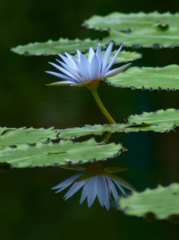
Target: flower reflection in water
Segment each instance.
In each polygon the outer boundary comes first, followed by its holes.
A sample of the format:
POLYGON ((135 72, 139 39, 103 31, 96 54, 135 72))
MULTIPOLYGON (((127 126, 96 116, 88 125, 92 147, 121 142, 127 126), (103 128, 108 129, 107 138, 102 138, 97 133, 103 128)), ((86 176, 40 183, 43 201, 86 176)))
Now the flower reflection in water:
POLYGON ((90 207, 94 202, 97 197, 101 206, 105 206, 108 211, 110 205, 110 201, 111 195, 116 202, 120 197, 117 190, 119 190, 123 195, 127 195, 123 188, 125 188, 132 191, 135 190, 130 184, 123 179, 119 177, 112 174, 111 173, 127 170, 127 169, 119 167, 109 168, 103 168, 102 163, 96 162, 91 164, 88 168, 84 168, 78 165, 76 169, 72 168, 74 170, 78 170, 82 172, 74 175, 63 181, 51 189, 57 190, 56 193, 60 192, 71 185, 72 185, 64 197, 65 200, 69 198, 76 193, 79 189, 83 188, 81 197, 80 204, 87 198, 88 207, 90 207))

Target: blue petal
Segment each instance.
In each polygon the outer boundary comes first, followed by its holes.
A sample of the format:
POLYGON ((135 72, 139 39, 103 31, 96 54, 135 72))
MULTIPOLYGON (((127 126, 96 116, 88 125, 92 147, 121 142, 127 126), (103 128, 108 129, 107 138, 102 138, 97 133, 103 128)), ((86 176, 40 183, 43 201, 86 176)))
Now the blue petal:
POLYGON ((80 73, 84 76, 84 80, 88 80, 89 81, 91 80, 90 71, 90 64, 86 58, 83 54, 80 54, 80 73))
POLYGON ((46 73, 53 75, 57 77, 68 81, 75 82, 75 80, 74 79, 60 73, 50 71, 46 71, 46 73))
POLYGON ((98 59, 99 64, 103 63, 102 62, 102 56, 101 47, 99 43, 96 51, 96 55, 98 59))
POLYGON ((70 62, 72 63, 75 70, 79 71, 79 68, 80 64, 79 60, 74 57, 68 53, 65 53, 70 62))
POLYGON ((63 72, 68 75, 70 74, 72 77, 73 75, 73 77, 77 82, 81 82, 82 81, 82 77, 78 74, 76 70, 72 69, 71 67, 66 64, 62 62, 57 59, 58 62, 62 65, 65 70, 63 72))
POLYGON ((73 81, 77 82, 75 81, 80 81, 80 79, 73 75, 72 71, 73 71, 69 66, 68 70, 65 69, 60 66, 58 66, 58 65, 54 63, 50 63, 51 65, 55 67, 60 71, 64 73, 66 75, 72 78, 73 80, 73 81))
POLYGON ((98 79, 99 74, 100 70, 98 60, 96 56, 97 55, 94 55, 92 60, 91 63, 90 69, 91 75, 91 80, 95 80, 98 79))
POLYGON ((112 49, 113 45, 113 42, 111 42, 108 47, 104 55, 103 60, 102 69, 101 74, 105 74, 104 73, 106 69, 106 67, 108 63, 112 49))
POLYGON ((118 50, 113 57, 111 61, 108 65, 106 69, 106 72, 111 68, 119 54, 123 46, 123 45, 122 43, 118 50))
POLYGON ((89 63, 91 63, 91 61, 94 55, 95 55, 94 51, 92 47, 91 46, 89 50, 88 59, 89 63))
POLYGON ((65 65, 71 65, 71 61, 65 56, 61 54, 58 54, 60 57, 64 62, 65 63, 67 64, 65 65))
POLYGON ((74 70, 78 70, 78 68, 74 60, 73 59, 73 58, 70 54, 66 53, 65 52, 66 56, 62 55, 63 54, 58 54, 60 57, 64 62, 65 64, 66 62, 66 66, 67 65, 74 69, 74 70))
POLYGON ((71 86, 75 84, 79 84, 77 83, 75 83, 71 81, 66 80, 64 81, 60 81, 47 84, 45 85, 50 86, 63 86, 70 85, 71 86))
POLYGON ((125 65, 115 69, 113 69, 109 71, 105 74, 104 73, 104 78, 112 77, 113 76, 119 73, 127 68, 132 64, 130 63, 126 64, 125 65))

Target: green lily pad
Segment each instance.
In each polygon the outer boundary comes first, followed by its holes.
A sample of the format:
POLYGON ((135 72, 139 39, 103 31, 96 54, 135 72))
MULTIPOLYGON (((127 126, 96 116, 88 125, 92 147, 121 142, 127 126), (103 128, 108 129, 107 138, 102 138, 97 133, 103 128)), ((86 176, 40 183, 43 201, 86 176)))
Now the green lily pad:
POLYGON ((20 144, 15 148, 6 147, 6 148, 0 151, 0 163, 8 163, 13 167, 17 167, 19 168, 36 166, 40 167, 49 166, 53 166, 63 165, 69 163, 84 163, 93 160, 106 160, 107 158, 111 158, 119 154, 123 148, 121 144, 116 144, 112 143, 108 144, 102 144, 98 143, 93 139, 83 142, 79 143, 75 143, 69 140, 64 141, 62 140, 57 144, 51 143, 45 144, 38 142, 34 146, 30 146, 26 144, 20 144))
MULTIPOLYGON (((136 52, 134 52, 126 51, 122 50, 116 59, 115 62, 116 63, 131 61, 142 58, 142 55, 136 52)), ((117 51, 113 51, 111 54, 109 61, 112 59, 116 52, 117 51)), ((103 56, 105 52, 106 51, 102 51, 103 56)), ((88 54, 88 53, 86 53, 85 55, 87 58, 88 54)), ((75 57, 79 57, 77 55, 77 53, 75 57)))
POLYGON ((143 114, 139 115, 133 115, 129 116, 128 121, 129 124, 134 124, 134 123, 138 125, 139 124, 145 123, 144 126, 145 124, 152 125, 157 125, 161 127, 168 127, 168 129, 169 129, 175 125, 175 126, 179 126, 179 110, 174 109, 170 108, 172 109, 163 110, 159 110, 155 112, 144 112, 143 114))
MULTIPOLYGON (((115 63, 125 62, 127 61, 131 61, 142 58, 142 55, 136 52, 122 51, 124 50, 122 50, 118 57, 116 59, 115 63)), ((113 51, 115 52, 112 52, 111 57, 112 59, 112 57, 115 53, 117 51, 113 51)))
POLYGON ((135 192, 130 196, 126 198, 122 197, 121 197, 117 204, 119 210, 123 210, 125 214, 140 217, 150 217, 152 213, 156 217, 154 218, 161 220, 176 217, 177 214, 179 219, 179 185, 178 183, 174 183, 167 187, 158 186, 156 189, 150 190, 152 189, 147 189, 143 192, 139 193, 135 192))
MULTIPOLYGON (((81 51, 86 51, 91 47, 95 48, 96 50, 98 43, 101 41, 97 40, 93 40, 93 41, 89 39, 82 40, 78 39, 73 40, 65 39, 62 38, 57 41, 54 41, 50 40, 46 42, 42 43, 38 42, 32 43, 22 46, 21 45, 11 49, 14 53, 22 54, 37 55, 35 56, 44 55, 56 55, 60 53, 67 52, 75 53, 77 49, 81 51)), ((132 52, 122 51, 116 60, 116 62, 120 62, 131 61, 136 59, 141 58, 141 54, 134 52, 132 52)), ((101 46, 105 46, 108 41, 106 43, 103 39, 101 46)), ((111 56, 115 55, 115 50, 112 55, 111 56)))
POLYGON ((119 75, 114 76, 108 79, 107 80, 107 84, 108 83, 116 87, 121 87, 128 88, 158 90, 179 90, 179 66, 174 64, 173 65, 169 65, 165 67, 155 67, 157 68, 149 67, 131 67, 127 70, 119 75))
POLYGON ((28 128, 22 128, 16 129, 10 128, 0 128, 0 149, 13 145, 16 146, 20 144, 25 144, 23 143, 29 144, 33 144, 37 142, 43 142, 47 140, 48 139, 54 139, 57 137, 57 133, 55 129, 52 127, 48 129, 40 128, 41 129, 28 128))
POLYGON ((163 110, 159 110, 155 112, 144 112, 143 114, 139 115, 132 115, 128 117, 128 123, 124 124, 118 124, 108 125, 110 124, 103 125, 97 124, 99 125, 87 125, 83 127, 79 128, 79 127, 76 128, 58 129, 59 136, 63 138, 72 139, 76 137, 88 135, 92 134, 96 135, 100 135, 104 133, 105 132, 123 132, 127 133, 131 132, 148 131, 160 132, 162 133, 168 131, 168 132, 173 130, 174 128, 179 126, 179 111, 171 108, 172 109, 163 110))
POLYGON ((107 30, 109 31, 109 40, 114 40, 117 44, 122 42, 126 45, 131 46, 136 45, 145 46, 143 47, 152 46, 156 44, 161 45, 165 47, 174 46, 179 46, 179 37, 178 33, 179 27, 179 14, 163 13, 162 14, 157 12, 147 13, 139 12, 141 13, 134 13, 126 14, 118 12, 114 12, 106 16, 93 16, 89 19, 83 23, 89 28, 107 30))
POLYGON ((145 112, 140 115, 132 115, 128 117, 128 122, 124 124, 124 123, 120 124, 90 125, 86 125, 83 127, 78 127, 62 129, 54 129, 53 127, 48 129, 40 128, 42 129, 28 128, 22 128, 16 129, 10 128, 0 128, 0 149, 12 147, 16 148, 20 145, 33 145, 39 143, 47 143, 52 140, 63 139, 73 139, 77 137, 88 135, 100 135, 106 132, 123 132, 127 133, 131 132, 148 131, 163 132, 170 131, 179 126, 179 111, 173 108, 165 110, 159 110, 156 112, 145 112))
POLYGON ((60 53, 67 52, 75 53, 78 48, 81 51, 85 51, 89 49, 89 47, 93 47, 95 49, 97 46, 99 42, 99 40, 94 40, 86 39, 82 40, 78 39, 72 40, 61 38, 57 41, 49 40, 47 42, 41 43, 40 42, 30 43, 26 45, 20 45, 16 47, 11 49, 14 53, 23 54, 34 55, 38 56, 43 55, 56 55, 60 53))
POLYGON ((0 127, 0 136, 3 134, 8 131, 15 130, 15 128, 10 128, 4 127, 0 127))

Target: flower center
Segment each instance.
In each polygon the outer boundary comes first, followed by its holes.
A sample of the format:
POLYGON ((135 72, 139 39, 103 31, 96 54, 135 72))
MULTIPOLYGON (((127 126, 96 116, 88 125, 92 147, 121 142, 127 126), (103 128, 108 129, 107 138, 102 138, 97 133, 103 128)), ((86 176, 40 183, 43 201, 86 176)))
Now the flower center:
POLYGON ((96 79, 96 80, 91 81, 87 84, 84 86, 89 90, 93 90, 97 89, 98 85, 99 85, 100 79, 96 79))

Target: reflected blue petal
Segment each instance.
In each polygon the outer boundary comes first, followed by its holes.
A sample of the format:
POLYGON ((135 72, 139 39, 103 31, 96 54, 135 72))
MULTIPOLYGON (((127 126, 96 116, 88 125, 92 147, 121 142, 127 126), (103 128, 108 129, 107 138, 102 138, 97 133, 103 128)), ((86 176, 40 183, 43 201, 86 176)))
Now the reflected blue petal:
POLYGON ((87 197, 87 201, 88 207, 91 207, 97 197, 99 201, 99 202, 102 207, 105 206, 107 210, 110 208, 110 196, 111 196, 117 201, 120 197, 117 190, 119 189, 123 195, 127 195, 124 189, 122 188, 124 187, 130 190, 134 190, 132 186, 123 179, 117 176, 108 174, 105 175, 101 174, 90 177, 80 181, 77 179, 85 172, 81 172, 70 177, 60 183, 51 189, 57 189, 56 193, 57 193, 68 187, 72 184, 72 185, 64 196, 65 201, 66 200, 75 194, 79 189, 83 188, 80 200, 80 205, 87 197))
POLYGON ((97 195, 96 182, 96 176, 94 177, 92 177, 87 180, 86 186, 88 190, 87 200, 88 204, 88 208, 89 206, 90 208, 93 203, 97 195))
POLYGON ((64 198, 65 200, 69 198, 77 192, 80 188, 84 186, 85 182, 85 180, 81 181, 79 181, 74 183, 65 195, 64 198))
POLYGON ((85 200, 88 194, 88 190, 85 184, 83 188, 83 189, 80 200, 80 204, 85 200))
POLYGON ((100 203, 102 207, 103 206, 106 206, 109 200, 109 191, 107 183, 105 177, 101 175, 96 176, 98 177, 97 180, 97 188, 98 196, 97 194, 100 203))
POLYGON ((113 179, 113 181, 117 186, 119 188, 123 195, 126 195, 126 193, 122 186, 121 187, 122 184, 120 182, 113 179))
POLYGON ((61 191, 69 186, 78 178, 84 173, 82 172, 83 173, 78 173, 70 177, 58 184, 51 189, 55 190, 53 189, 59 189, 59 190, 55 192, 57 193, 61 191))
POLYGON ((109 177, 107 178, 108 180, 108 185, 110 190, 110 194, 111 192, 113 196, 116 201, 119 199, 119 196, 116 190, 116 188, 113 183, 111 179, 109 177))

